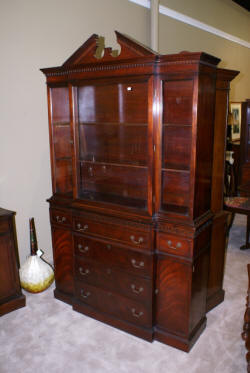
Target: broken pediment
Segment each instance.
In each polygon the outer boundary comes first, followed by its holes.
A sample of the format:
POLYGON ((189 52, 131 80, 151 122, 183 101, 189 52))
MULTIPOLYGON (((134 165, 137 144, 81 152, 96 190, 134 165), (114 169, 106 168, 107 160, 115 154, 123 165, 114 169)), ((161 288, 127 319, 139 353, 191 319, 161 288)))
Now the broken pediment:
POLYGON ((117 39, 117 43, 121 45, 121 49, 120 53, 116 50, 111 50, 113 48, 105 47, 104 42, 104 37, 98 36, 97 34, 93 34, 83 45, 74 52, 72 56, 67 59, 62 66, 66 67, 88 63, 108 62, 112 61, 136 58, 140 57, 153 56, 158 54, 149 48, 135 41, 131 38, 122 34, 117 31, 115 31, 117 39))

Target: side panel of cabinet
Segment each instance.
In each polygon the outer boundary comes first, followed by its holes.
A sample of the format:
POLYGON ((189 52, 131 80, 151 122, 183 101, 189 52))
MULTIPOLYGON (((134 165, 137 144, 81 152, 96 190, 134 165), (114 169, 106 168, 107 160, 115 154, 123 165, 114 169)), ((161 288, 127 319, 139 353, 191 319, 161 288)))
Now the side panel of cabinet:
POLYGON ((72 304, 72 299, 74 290, 73 275, 73 253, 72 236, 71 231, 56 227, 52 226, 52 233, 53 249, 55 272, 55 280, 56 284, 55 297, 72 304))
POLYGON ((15 232, 15 223, 14 217, 8 210, 0 209, 0 316, 25 306, 25 297, 22 293, 21 290, 18 267, 19 263, 18 253, 16 237, 15 232), (4 211, 6 211, 6 215, 4 215, 4 211))
POLYGON ((212 168, 213 140, 214 106, 215 108, 215 73, 209 71, 206 73, 200 74, 198 82, 197 124, 196 157, 195 193, 194 194, 194 219, 206 213, 210 209, 211 203, 212 168))
POLYGON ((16 273, 18 273, 17 265, 16 265, 14 248, 12 244, 11 238, 9 234, 5 234, 0 237, 0 304, 2 299, 13 296, 20 290, 20 286, 17 277, 16 273))
POLYGON ((207 311, 212 309, 224 300, 223 279, 224 275, 225 253, 227 242, 226 229, 227 231, 227 219, 228 213, 225 211, 214 216, 211 237, 211 250, 210 255, 209 276, 208 280, 207 303, 207 311))

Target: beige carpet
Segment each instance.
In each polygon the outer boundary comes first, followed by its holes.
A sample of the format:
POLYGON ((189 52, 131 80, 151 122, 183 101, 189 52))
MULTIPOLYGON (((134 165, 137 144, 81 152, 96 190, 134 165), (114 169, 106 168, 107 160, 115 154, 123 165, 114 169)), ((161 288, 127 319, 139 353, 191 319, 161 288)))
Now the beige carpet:
POLYGON ((149 343, 108 326, 73 311, 71 307, 53 298, 53 286, 44 293, 33 295, 26 293, 27 301, 27 307, 11 313, 0 318, 0 373, 120 373, 175 373, 179 372, 198 373, 235 373, 246 372, 245 348, 240 336, 242 327, 247 285, 247 271, 246 266, 250 259, 250 250, 242 253, 238 248, 245 240, 245 216, 238 215, 231 231, 227 254, 224 287, 226 291, 226 297, 224 302, 208 314, 208 321, 207 328, 189 354, 182 352, 158 342, 149 343))

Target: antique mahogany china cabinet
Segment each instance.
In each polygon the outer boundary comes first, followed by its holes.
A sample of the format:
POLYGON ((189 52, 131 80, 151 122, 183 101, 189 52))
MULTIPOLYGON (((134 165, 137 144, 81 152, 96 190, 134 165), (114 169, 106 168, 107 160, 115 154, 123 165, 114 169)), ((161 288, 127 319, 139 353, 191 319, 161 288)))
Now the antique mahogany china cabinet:
POLYGON ((188 352, 206 325, 206 312, 223 300, 224 293, 222 288, 226 214, 222 211, 223 203, 224 154, 229 83, 237 73, 216 68, 220 60, 205 53, 194 53, 184 52, 173 55, 159 55, 116 31, 117 41, 121 47, 120 55, 105 47, 101 54, 97 35, 93 35, 60 67, 41 69, 47 78, 53 196, 49 199, 56 283, 55 297, 72 305, 73 309, 150 341, 155 339, 188 352), (217 157, 213 164, 213 152, 217 157))

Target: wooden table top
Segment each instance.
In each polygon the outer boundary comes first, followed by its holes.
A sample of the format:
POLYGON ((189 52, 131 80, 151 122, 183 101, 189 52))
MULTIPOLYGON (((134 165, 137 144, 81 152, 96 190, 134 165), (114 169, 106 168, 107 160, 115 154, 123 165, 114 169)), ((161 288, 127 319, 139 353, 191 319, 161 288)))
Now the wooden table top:
POLYGON ((242 213, 243 214, 250 215, 250 198, 246 197, 226 197, 224 201, 224 208, 227 210, 234 212, 242 213))

